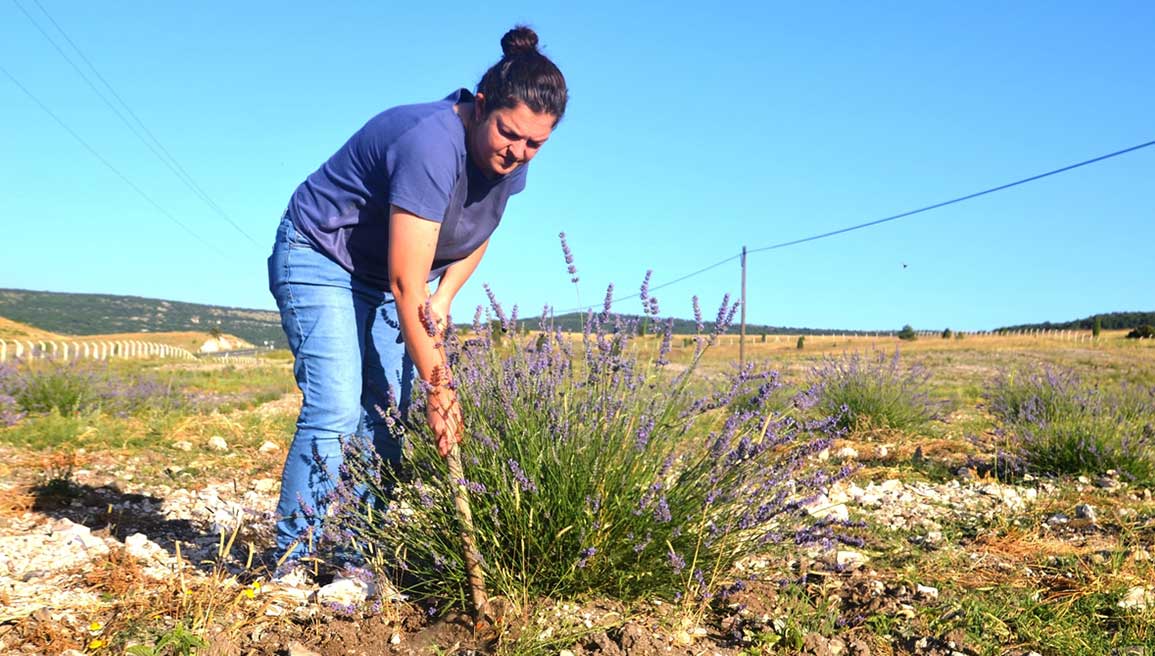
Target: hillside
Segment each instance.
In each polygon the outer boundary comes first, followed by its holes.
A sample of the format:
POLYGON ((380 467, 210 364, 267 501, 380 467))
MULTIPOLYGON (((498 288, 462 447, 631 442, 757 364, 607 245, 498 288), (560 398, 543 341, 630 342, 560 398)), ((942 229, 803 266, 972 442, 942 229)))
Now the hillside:
POLYGON ((1100 320, 1102 330, 1130 330, 1145 324, 1155 325, 1155 312, 1113 312, 1111 313, 1099 314, 1080 319, 1059 323, 1048 322, 1007 326, 995 330, 1092 330, 1096 317, 1100 320))
MULTIPOLYGON (((771 335, 853 335, 872 334, 878 331, 867 331, 843 329, 809 328, 747 324, 746 330, 748 335, 766 334, 771 335)), ((587 315, 576 313, 568 313, 554 317, 553 324, 564 332, 581 332, 584 319, 587 315)), ((673 329, 674 334, 692 335, 697 333, 697 327, 694 321, 685 319, 675 319, 673 329)), ((518 324, 530 330, 536 330, 539 326, 539 318, 519 319, 518 324)), ((703 330, 707 332, 712 331, 712 317, 704 323, 703 330)), ((729 331, 730 334, 737 334, 738 330, 737 318, 729 331)), ((657 332, 652 319, 647 330, 657 332)))
POLYGON ((268 340, 281 347, 286 345, 278 313, 271 311, 223 307, 129 296, 66 293, 8 289, 0 289, 0 316, 44 331, 79 336, 131 333, 137 336, 141 333, 208 333, 214 329, 226 334, 235 335, 252 344, 261 345, 268 340))
POLYGON ((57 334, 14 321, 0 316, 0 339, 41 340, 51 340, 61 338, 57 334))

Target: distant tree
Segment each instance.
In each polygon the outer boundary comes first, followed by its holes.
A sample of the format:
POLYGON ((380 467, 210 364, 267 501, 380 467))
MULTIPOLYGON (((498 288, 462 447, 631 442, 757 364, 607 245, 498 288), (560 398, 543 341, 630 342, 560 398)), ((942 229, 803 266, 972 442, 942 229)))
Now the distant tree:
POLYGON ((761 343, 765 343, 767 338, 767 332, 763 331, 760 336, 760 341, 761 343))
POLYGON ((1093 337, 1098 338, 1100 335, 1102 328, 1102 321, 1099 316, 1095 316, 1093 322, 1092 333, 1093 337))
POLYGON ((943 339, 951 339, 954 334, 950 328, 948 327, 943 331, 942 335, 941 335, 943 339))
POLYGON ((904 340, 912 341, 917 339, 917 335, 911 325, 907 324, 897 333, 897 338, 904 340))
POLYGON ((802 350, 804 348, 805 336, 801 335, 797 338, 796 347, 798 350, 802 350))
POLYGON ((214 339, 219 339, 222 337, 223 333, 219 326, 213 326, 209 331, 210 337, 214 339))
POLYGON ((1125 337, 1129 339, 1148 339, 1155 338, 1155 326, 1148 324, 1144 324, 1130 331, 1125 337))

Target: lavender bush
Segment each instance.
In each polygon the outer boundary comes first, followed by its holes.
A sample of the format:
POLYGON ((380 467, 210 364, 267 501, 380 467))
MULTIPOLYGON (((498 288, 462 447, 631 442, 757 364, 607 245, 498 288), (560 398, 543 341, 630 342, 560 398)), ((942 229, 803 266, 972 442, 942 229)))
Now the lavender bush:
POLYGON ((0 428, 14 425, 22 419, 25 413, 21 411, 15 398, 7 391, 14 386, 15 368, 8 364, 0 363, 0 428))
POLYGON ((129 414, 148 408, 175 408, 183 402, 172 389, 142 372, 128 375, 114 371, 108 364, 79 360, 65 361, 47 360, 27 363, 17 368, 10 367, 0 377, 0 414, 4 407, 4 398, 9 398, 14 407, 25 413, 42 413, 55 412, 65 416, 100 410, 112 414, 129 414))
MULTIPOLYGON (((732 319, 735 306, 724 300, 711 331, 698 336, 690 367, 677 373, 668 370, 672 321, 656 319, 657 301, 646 298, 650 319, 665 330, 659 339, 637 340, 637 320, 611 314, 612 290, 601 313, 588 312, 581 336, 568 336, 551 329, 547 307, 536 334, 497 343, 480 310, 468 339, 451 332, 446 339, 469 435, 461 450, 479 545, 491 591, 522 602, 533 597, 600 595, 629 600, 645 595, 701 601, 717 593, 737 560, 752 554, 799 545, 833 545, 841 538, 839 526, 811 519, 799 508, 818 491, 849 472, 818 470, 809 455, 826 448, 836 430, 832 419, 801 421, 776 413, 767 402, 778 388, 776 376, 748 365, 706 396, 695 398, 688 386, 698 361, 732 319), (754 397, 740 393, 753 385, 754 397)), ((467 583, 445 461, 436 453, 418 400, 409 417, 405 465, 399 477, 369 454, 373 449, 352 439, 326 536, 362 550, 375 565, 421 598, 464 603, 467 583)), ((392 410, 389 418, 400 431, 401 419, 392 410)), ((495 302, 493 315, 506 317, 495 302)))
POLYGON ((898 348, 889 356, 881 350, 873 351, 868 357, 856 352, 836 357, 827 356, 811 371, 812 385, 800 394, 797 401, 801 407, 817 409, 822 414, 838 417, 838 425, 844 429, 867 428, 889 428, 909 431, 921 428, 941 415, 945 404, 931 397, 928 383, 931 372, 918 365, 906 367, 901 364, 898 348))
POLYGON ((1100 386, 1083 381, 1074 371, 1046 368, 1034 371, 1009 371, 1000 373, 983 394, 987 407, 1001 424, 1000 431, 1012 439, 1011 451, 1033 470, 1053 474, 1101 473, 1112 468, 1138 483, 1155 484, 1155 388, 1134 385, 1100 386))

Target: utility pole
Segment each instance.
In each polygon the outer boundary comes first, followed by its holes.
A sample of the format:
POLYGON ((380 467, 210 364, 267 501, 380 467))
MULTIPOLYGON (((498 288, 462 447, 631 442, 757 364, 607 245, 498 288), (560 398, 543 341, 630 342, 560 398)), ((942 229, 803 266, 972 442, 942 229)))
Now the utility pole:
POLYGON ((747 303, 746 288, 746 262, 747 248, 743 245, 741 257, 741 306, 739 354, 739 369, 741 370, 744 365, 745 338, 746 336, 746 307, 747 303))

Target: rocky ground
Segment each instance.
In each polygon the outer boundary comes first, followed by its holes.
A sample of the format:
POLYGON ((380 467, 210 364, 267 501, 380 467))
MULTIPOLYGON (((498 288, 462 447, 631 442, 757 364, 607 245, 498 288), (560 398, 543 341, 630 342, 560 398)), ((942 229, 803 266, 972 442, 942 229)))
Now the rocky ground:
MULTIPOLYGON (((0 654, 122 653, 125 636, 136 635, 148 653, 185 653, 156 648, 158 625, 175 641, 186 633, 205 636, 205 654, 467 653, 495 648, 461 615, 432 619, 410 604, 381 599, 367 583, 354 579, 270 582, 268 552, 278 482, 269 476, 237 481, 191 479, 172 465, 159 476, 138 476, 132 459, 90 459, 83 467, 47 476, 28 453, 6 448, 0 459, 29 466, 10 466, 0 485, 0 654)), ((580 655, 653 654, 735 654, 779 642, 788 651, 816 656, 891 653, 952 656, 977 653, 962 631, 920 635, 881 632, 865 618, 911 618, 928 608, 942 608, 942 592, 931 583, 944 577, 920 565, 901 567, 901 554, 927 562, 970 562, 966 568, 986 575, 1031 576, 1012 552, 984 541, 985 527, 1033 515, 1037 523, 1027 531, 1036 544, 1049 539, 1052 550, 1108 558, 1120 550, 1116 526, 1133 502, 1150 504, 1151 490, 1134 490, 1112 477, 1074 482, 1075 490, 1060 488, 1057 482, 1026 477, 1009 485, 964 467, 939 480, 907 476, 876 466, 864 466, 858 475, 836 485, 808 508, 813 515, 867 520, 872 536, 863 548, 745 563, 739 575, 751 583, 706 613, 691 617, 657 601, 640 609, 594 602, 581 605, 545 602, 506 622, 499 647, 512 651, 580 655), (779 582, 785 573, 810 600, 834 606, 841 625, 829 638, 816 631, 791 633, 779 582), (1081 490, 1107 502, 1073 504, 1068 512, 1046 510, 1069 507, 1055 500, 1081 490)), ((1151 559, 1155 517, 1130 517, 1140 533, 1120 555, 1137 563, 1151 559)), ((1138 584, 1119 597, 1119 608, 1155 607, 1155 589, 1138 584)), ((860 452, 846 445, 830 457, 855 461, 860 452)), ((1009 648, 1005 653, 1028 655, 1030 650, 1009 648)))

